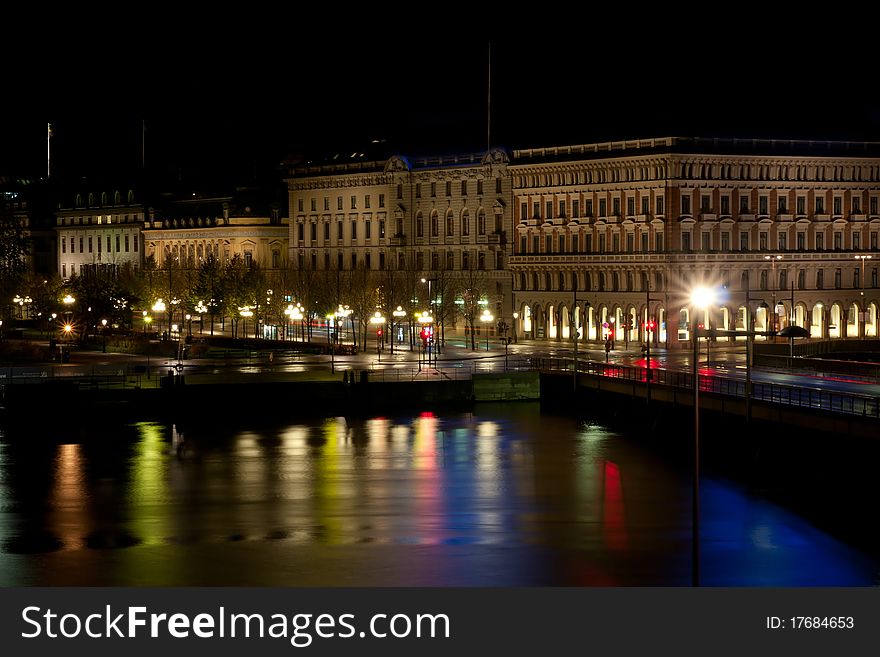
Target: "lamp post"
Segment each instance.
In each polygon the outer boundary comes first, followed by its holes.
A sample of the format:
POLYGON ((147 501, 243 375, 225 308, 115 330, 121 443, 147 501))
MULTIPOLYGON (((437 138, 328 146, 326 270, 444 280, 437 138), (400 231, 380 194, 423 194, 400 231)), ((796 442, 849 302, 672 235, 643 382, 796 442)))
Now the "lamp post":
MULTIPOLYGON (((428 366, 429 368, 431 365, 431 354, 429 350, 429 342, 433 342, 432 329, 433 318, 429 311, 415 314, 417 321, 422 325, 422 329, 420 332, 420 336, 422 339, 422 343, 428 366)), ((420 369, 421 367, 421 358, 420 360, 420 369)))
POLYGON ((652 377, 650 354, 651 344, 656 325, 650 310, 650 304, 652 301, 659 302, 659 299, 652 299, 650 296, 650 284, 646 273, 645 281, 646 303, 645 338, 646 342, 645 354, 646 366, 646 403, 650 405, 651 397, 651 388, 650 388, 652 377))
POLYGON ((191 327, 192 315, 188 313, 185 316, 185 320, 187 324, 187 337, 191 337, 192 333, 191 331, 191 327))
MULTIPOLYGON (((166 312, 166 305, 163 300, 159 298, 152 307, 152 312, 156 313, 166 312)), ((161 333, 161 323, 160 323, 157 330, 161 333)))
POLYGON ((773 314, 771 331, 778 331, 778 325, 776 301, 776 293, 777 283, 775 273, 775 266, 777 261, 781 260, 783 256, 778 254, 776 255, 765 255, 763 259, 770 261, 771 265, 772 301, 773 314))
POLYGON ((245 338, 247 337, 247 333, 246 329, 247 325, 247 318, 252 317, 254 313, 248 305, 243 307, 239 308, 240 314, 244 321, 243 329, 242 332, 245 338))
POLYGON ((195 308, 196 313, 199 314, 200 329, 200 333, 204 334, 203 333, 203 316, 208 310, 207 306, 205 306, 204 302, 200 300, 196 305, 195 308))
POLYGON ((380 346, 382 334, 382 326, 386 323, 386 319, 378 309, 370 319, 370 323, 375 327, 376 333, 377 357, 379 362, 381 362, 381 350, 380 346))
POLYGON ((486 350, 489 351, 489 327, 490 323, 494 321, 493 315, 489 311, 487 307, 483 312, 479 320, 484 323, 486 334, 486 350))
MULTIPOLYGON (((434 298, 432 292, 432 284, 438 279, 434 278, 427 279, 423 278, 421 280, 422 283, 427 283, 428 287, 428 300, 429 316, 433 316, 431 321, 436 314, 436 309, 434 306, 434 298)), ((439 342, 435 339, 433 339, 433 343, 436 350, 439 346, 439 342)), ((432 338, 434 338, 434 334, 432 332, 432 338)))
POLYGON ((106 353, 106 334, 107 320, 102 318, 101 322, 102 326, 102 353, 106 353))
POLYGON ((327 329, 328 347, 330 351, 331 359, 331 374, 335 374, 335 346, 331 338, 331 325, 334 320, 334 314, 330 313, 325 316, 327 320, 327 329))
MULTIPOLYGON (((692 513, 692 586, 699 586, 700 580, 699 518, 700 514, 699 470, 699 380, 698 359, 699 355, 698 342, 699 334, 698 323, 691 319, 693 348, 694 427, 693 484, 692 513)), ((714 290, 703 287, 698 287, 691 292, 691 302, 692 308, 705 309, 714 303, 716 295, 714 290)))
POLYGON ((340 327, 344 325, 345 319, 349 317, 352 313, 352 310, 346 305, 339 305, 334 315, 334 320, 335 336, 334 343, 341 343, 342 335, 341 337, 340 327))
POLYGON ((407 314, 402 308, 399 304, 392 313, 392 315, 395 319, 392 323, 390 339, 391 349, 392 356, 394 352, 394 342, 395 338, 394 331, 394 325, 395 323, 399 324, 402 323, 407 314))
MULTIPOLYGON (((864 298, 865 262, 867 260, 872 259, 872 255, 859 254, 861 255, 855 255, 855 259, 861 262, 860 289, 860 296, 864 298)), ((860 314, 862 319, 858 321, 859 338, 860 337, 864 338, 866 314, 867 310, 863 301, 860 314)))
POLYGON ((519 317, 519 313, 515 311, 512 313, 513 321, 513 339, 514 343, 518 343, 517 336, 517 321, 519 317))

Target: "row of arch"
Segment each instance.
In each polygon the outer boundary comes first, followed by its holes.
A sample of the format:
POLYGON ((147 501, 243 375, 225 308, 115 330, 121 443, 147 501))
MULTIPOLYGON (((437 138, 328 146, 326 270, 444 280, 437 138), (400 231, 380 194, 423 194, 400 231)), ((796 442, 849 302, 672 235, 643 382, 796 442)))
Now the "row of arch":
MULTIPOLYGON (((590 304, 525 302, 519 305, 514 318, 516 333, 528 339, 547 340, 571 340, 577 326, 581 342, 602 342, 606 341, 642 343, 649 337, 654 345, 662 346, 691 340, 691 320, 703 326, 716 329, 745 331, 750 317, 746 306, 723 306, 709 310, 698 310, 685 306, 670 308, 652 305, 650 318, 644 304, 590 304), (646 325, 649 320, 654 321, 654 330, 649 330, 646 325)), ((862 308, 858 304, 835 301, 828 304, 818 301, 811 304, 799 302, 792 307, 785 303, 779 303, 775 309, 759 306, 751 310, 752 329, 760 333, 793 325, 809 330, 811 338, 862 338, 878 336, 878 303, 872 300, 862 308)), ((744 337, 729 338, 721 336, 717 341, 744 340, 744 337)))

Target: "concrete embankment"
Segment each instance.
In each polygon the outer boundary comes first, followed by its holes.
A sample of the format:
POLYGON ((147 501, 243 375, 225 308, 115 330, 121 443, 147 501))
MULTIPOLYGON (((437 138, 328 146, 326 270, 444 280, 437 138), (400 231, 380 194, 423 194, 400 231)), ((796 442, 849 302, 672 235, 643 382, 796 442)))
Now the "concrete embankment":
POLYGON ((381 413, 399 409, 444 408, 468 405, 478 401, 538 400, 540 396, 540 380, 537 372, 476 375, 469 379, 422 381, 370 381, 369 377, 350 383, 339 381, 285 380, 281 377, 234 375, 191 381, 183 377, 170 377, 157 388, 94 388, 75 382, 50 382, 6 387, 3 402, 5 420, 11 422, 36 422, 116 419, 146 415, 171 418, 250 414, 304 416, 346 414, 381 413))

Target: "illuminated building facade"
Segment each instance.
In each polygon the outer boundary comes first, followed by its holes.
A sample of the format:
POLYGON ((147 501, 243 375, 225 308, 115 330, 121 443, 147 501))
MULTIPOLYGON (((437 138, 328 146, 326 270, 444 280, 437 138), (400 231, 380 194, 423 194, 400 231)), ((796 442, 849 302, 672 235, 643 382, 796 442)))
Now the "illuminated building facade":
POLYGON ((157 267, 163 267, 169 258, 179 265, 197 267, 210 255, 216 257, 222 265, 237 255, 248 265, 253 263, 264 269, 278 269, 286 266, 289 233, 286 218, 281 215, 280 209, 242 198, 229 197, 215 198, 195 197, 166 203, 159 211, 150 214, 144 228, 145 256, 154 258, 157 267))
POLYGON ((570 340, 576 324, 584 342, 640 343, 646 339, 646 321, 653 320, 652 344, 673 347, 690 339, 692 322, 711 328, 745 330, 748 315, 757 331, 801 325, 815 338, 877 337, 880 212, 880 144, 666 138, 514 151, 509 170, 515 226, 513 252, 509 260, 518 335, 541 340, 570 340), (722 295, 716 306, 697 313, 690 308, 689 291, 699 284, 718 286, 722 295))
MULTIPOLYGON (((378 272, 399 271, 412 281, 427 280, 448 282, 449 294, 468 285, 481 291, 482 300, 498 319, 511 317, 511 279, 507 268, 512 222, 509 200, 511 192, 508 154, 501 150, 445 157, 409 158, 398 156, 372 161, 351 160, 343 163, 295 165, 289 171, 290 258, 293 268, 342 272, 362 269, 382 278, 378 272)), ((432 295, 441 294, 436 287, 432 295)))
POLYGON ((136 269, 141 266, 143 250, 141 230, 144 219, 144 204, 133 189, 120 189, 106 191, 70 194, 63 196, 55 213, 58 272, 64 280, 94 268, 117 267, 129 264, 136 269))

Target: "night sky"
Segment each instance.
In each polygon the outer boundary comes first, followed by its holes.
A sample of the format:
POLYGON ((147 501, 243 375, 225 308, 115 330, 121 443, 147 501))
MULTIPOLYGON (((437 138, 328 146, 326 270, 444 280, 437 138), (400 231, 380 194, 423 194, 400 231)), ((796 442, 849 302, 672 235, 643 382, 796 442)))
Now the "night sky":
MULTIPOLYGON (((20 102, 0 108, 0 175, 35 177, 45 174, 45 121, 53 122, 53 172, 65 177, 123 174, 140 168, 142 120, 146 122, 146 165, 163 180, 244 182, 269 177, 282 160, 372 150, 380 156, 395 152, 418 154, 479 150, 486 148, 487 39, 469 38, 465 44, 440 40, 395 44, 392 49, 345 42, 334 50, 319 42, 301 42, 249 57, 233 51, 210 58, 190 52, 138 59, 138 86, 104 95, 100 79, 118 79, 123 73, 100 60, 88 73, 97 77, 84 86, 63 74, 20 102)), ((492 144, 513 148, 671 135, 880 140, 880 94, 867 45, 804 51, 802 41, 778 39, 759 49, 744 35, 693 36, 652 29, 647 35, 568 38, 537 44, 527 39, 494 40, 492 47, 492 144)))

